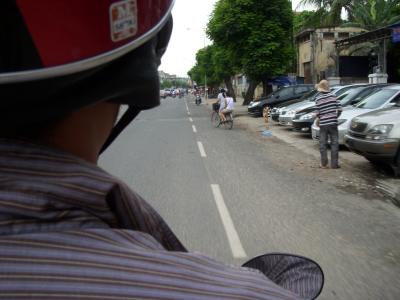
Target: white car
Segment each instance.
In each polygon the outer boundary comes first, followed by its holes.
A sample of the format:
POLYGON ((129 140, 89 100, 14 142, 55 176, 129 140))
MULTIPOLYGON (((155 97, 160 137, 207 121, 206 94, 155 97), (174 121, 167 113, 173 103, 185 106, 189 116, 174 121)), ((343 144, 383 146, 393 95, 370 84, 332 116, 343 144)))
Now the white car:
MULTIPOLYGON (((380 90, 372 94, 367 97, 362 101, 355 106, 345 107, 343 111, 338 120, 339 144, 344 146, 344 137, 347 132, 350 125, 352 119, 358 116, 369 112, 387 107, 393 106, 400 102, 400 85, 391 85, 380 90)), ((319 125, 318 127, 315 122, 312 126, 312 138, 317 141, 319 140, 319 125)))

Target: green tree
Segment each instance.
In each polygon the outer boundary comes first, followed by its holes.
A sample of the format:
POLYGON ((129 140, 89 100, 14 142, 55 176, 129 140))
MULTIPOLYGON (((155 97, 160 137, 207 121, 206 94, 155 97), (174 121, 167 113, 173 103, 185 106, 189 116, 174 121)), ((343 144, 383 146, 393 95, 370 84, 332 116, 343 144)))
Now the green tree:
POLYGON ((213 59, 214 72, 216 80, 220 82, 224 82, 227 89, 230 94, 236 102, 236 96, 232 84, 232 77, 237 71, 232 61, 230 54, 225 47, 221 47, 214 44, 213 49, 212 61, 213 59))
POLYGON ((349 22, 344 25, 347 26, 359 26, 369 30, 372 30, 388 25, 398 22, 400 22, 400 17, 399 13, 400 9, 400 0, 367 0, 361 1, 354 1, 353 9, 352 13, 353 17, 353 22, 349 22))
POLYGON ((343 23, 341 15, 343 8, 347 13, 349 20, 353 20, 353 6, 355 2, 360 2, 363 0, 302 0, 299 6, 312 5, 318 9, 313 17, 313 22, 319 22, 320 26, 337 26, 343 23))
POLYGON ((343 23, 341 16, 342 10, 345 10, 348 16, 347 23, 361 26, 368 29, 374 29, 399 21, 399 14, 400 10, 399 5, 399 0, 302 0, 299 5, 312 5, 317 8, 316 15, 311 18, 314 22, 320 20, 320 26, 337 26, 343 23))
POLYGON ((247 104, 253 99, 255 87, 261 82, 265 82, 272 76, 286 73, 292 64, 293 51, 292 42, 292 13, 290 1, 286 0, 269 0, 266 6, 264 1, 254 0, 219 0, 216 5, 207 26, 207 34, 214 42, 219 47, 224 48, 231 64, 237 69, 241 70, 249 79, 249 87, 246 93, 243 104, 247 104))
POLYGON ((315 18, 316 13, 313 11, 304 11, 298 12, 294 11, 293 14, 293 31, 295 35, 308 27, 315 27, 320 23, 316 21, 315 18))
POLYGON ((192 80, 196 81, 197 85, 205 85, 205 79, 207 79, 207 85, 209 86, 218 85, 220 81, 216 77, 215 72, 215 68, 213 64, 213 46, 208 46, 201 49, 196 53, 196 64, 188 73, 192 80))
POLYGON ((192 80, 196 81, 197 85, 205 85, 205 80, 207 76, 207 85, 214 88, 218 87, 223 81, 227 87, 229 91, 235 99, 234 91, 232 85, 231 78, 235 73, 234 68, 229 57, 229 53, 223 48, 213 44, 211 45, 199 50, 196 54, 196 64, 188 73, 192 80))

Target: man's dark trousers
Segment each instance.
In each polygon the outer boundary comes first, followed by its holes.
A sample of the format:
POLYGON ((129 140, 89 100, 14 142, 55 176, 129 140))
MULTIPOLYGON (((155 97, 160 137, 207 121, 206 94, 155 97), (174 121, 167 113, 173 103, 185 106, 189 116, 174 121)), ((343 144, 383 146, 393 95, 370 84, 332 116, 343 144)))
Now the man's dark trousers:
POLYGON ((338 152, 339 148, 338 139, 338 129, 337 125, 328 125, 324 126, 320 126, 320 145, 321 161, 321 165, 326 167, 328 163, 327 150, 328 136, 330 137, 331 157, 331 168, 337 168, 338 166, 338 152))

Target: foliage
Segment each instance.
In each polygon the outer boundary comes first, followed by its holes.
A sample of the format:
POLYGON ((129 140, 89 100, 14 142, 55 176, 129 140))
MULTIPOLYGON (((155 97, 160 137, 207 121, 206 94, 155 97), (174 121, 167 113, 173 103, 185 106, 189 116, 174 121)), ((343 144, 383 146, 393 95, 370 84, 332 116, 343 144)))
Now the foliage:
POLYGON ((165 79, 160 83, 160 87, 161 89, 165 89, 175 87, 184 88, 189 88, 187 80, 181 79, 165 79))
POLYGON ((229 54, 226 49, 215 44, 211 45, 199 50, 196 55, 196 64, 187 74, 199 85, 204 85, 207 76, 207 85, 216 87, 220 85, 223 81, 229 80, 234 75, 236 71, 231 61, 229 54))
POLYGON ((303 0, 300 2, 300 6, 311 5, 316 7, 317 9, 315 17, 317 18, 314 21, 320 20, 320 26, 338 26, 343 22, 341 18, 341 14, 343 9, 348 13, 349 20, 352 20, 353 4, 354 2, 363 1, 361 0, 303 0))
POLYGON ((399 21, 400 5, 400 0, 302 0, 299 6, 308 4, 317 7, 316 15, 310 19, 316 21, 320 18, 320 26, 335 26, 340 25, 344 22, 341 18, 341 14, 342 10, 345 10, 348 16, 346 23, 347 26, 358 26, 372 30, 399 21))
POLYGON ((316 12, 312 11, 304 11, 298 12, 294 11, 293 14, 293 30, 294 34, 298 33, 307 28, 311 28, 319 26, 321 23, 319 17, 316 12))
POLYGON ((292 28, 292 14, 290 2, 287 0, 269 0, 266 6, 264 1, 254 0, 219 0, 217 3, 209 21, 207 28, 207 34, 219 48, 223 48, 232 65, 236 68, 241 70, 252 81, 260 82, 265 80, 269 77, 285 73, 289 69, 293 52, 291 36, 292 28))
POLYGON ((377 29, 381 27, 395 23, 400 21, 400 17, 399 12, 400 8, 400 0, 366 0, 362 1, 354 1, 352 13, 353 15, 353 22, 349 22, 344 25, 349 26, 359 26, 371 30, 377 29))
POLYGON ((219 81, 216 77, 214 69, 213 60, 213 46, 208 46, 201 49, 196 53, 196 64, 188 73, 192 80, 194 80, 198 85, 205 86, 205 80, 207 80, 207 85, 211 85, 218 84, 219 81))

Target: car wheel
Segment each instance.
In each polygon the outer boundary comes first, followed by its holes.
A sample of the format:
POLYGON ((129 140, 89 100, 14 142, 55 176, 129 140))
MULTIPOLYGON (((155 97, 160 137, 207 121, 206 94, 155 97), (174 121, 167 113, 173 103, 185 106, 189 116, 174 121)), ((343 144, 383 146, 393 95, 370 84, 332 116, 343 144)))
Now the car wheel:
POLYGON ((394 165, 393 167, 394 173, 396 177, 400 177, 400 149, 395 159, 394 165))
POLYGON ((377 166, 381 165, 381 162, 379 160, 372 158, 366 158, 370 163, 377 166))

